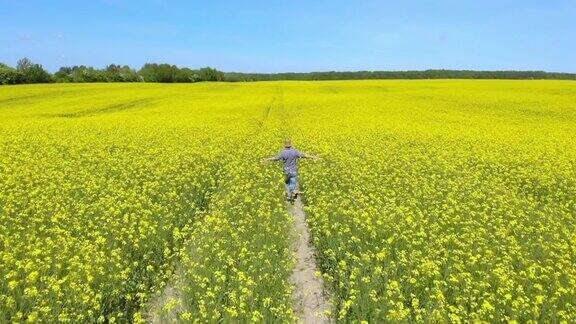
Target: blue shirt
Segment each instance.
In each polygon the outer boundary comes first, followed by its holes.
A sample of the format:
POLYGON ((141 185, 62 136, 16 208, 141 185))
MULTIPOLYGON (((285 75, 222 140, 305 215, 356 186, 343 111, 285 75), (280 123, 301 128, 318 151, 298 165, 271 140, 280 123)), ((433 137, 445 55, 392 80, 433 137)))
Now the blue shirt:
POLYGON ((298 166, 297 162, 299 158, 303 158, 307 156, 299 151, 291 147, 283 149, 273 160, 283 160, 283 170, 286 175, 292 173, 297 174, 298 166))

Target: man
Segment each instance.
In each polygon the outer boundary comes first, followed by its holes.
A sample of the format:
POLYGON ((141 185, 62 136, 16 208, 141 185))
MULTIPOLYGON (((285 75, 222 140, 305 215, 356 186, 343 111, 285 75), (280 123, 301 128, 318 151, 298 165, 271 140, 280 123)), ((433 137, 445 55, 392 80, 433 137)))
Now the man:
POLYGON ((296 199, 299 193, 297 180, 298 174, 298 158, 304 158, 319 159, 319 157, 317 156, 305 154, 293 148, 290 138, 284 141, 284 148, 277 156, 266 158, 262 162, 276 161, 283 160, 283 171, 285 175, 285 183, 287 195, 287 201, 293 203, 296 199))

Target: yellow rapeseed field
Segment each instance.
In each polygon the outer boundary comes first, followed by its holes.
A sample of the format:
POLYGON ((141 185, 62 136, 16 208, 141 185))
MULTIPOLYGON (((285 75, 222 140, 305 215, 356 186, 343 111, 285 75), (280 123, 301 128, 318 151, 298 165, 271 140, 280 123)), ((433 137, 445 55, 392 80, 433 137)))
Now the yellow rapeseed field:
POLYGON ((149 306, 178 277, 179 298, 169 298, 161 308, 167 313, 176 308, 180 321, 296 322, 289 277, 292 270, 292 220, 285 205, 280 167, 260 165, 261 158, 277 153, 284 137, 292 137, 298 149, 324 157, 316 163, 301 162, 301 183, 305 207, 321 274, 334 301, 333 317, 339 321, 376 322, 389 321, 576 321, 576 83, 568 81, 466 81, 423 80, 417 81, 352 81, 171 84, 61 84, 0 87, 0 277, 0 322, 140 322, 147 319, 149 306))

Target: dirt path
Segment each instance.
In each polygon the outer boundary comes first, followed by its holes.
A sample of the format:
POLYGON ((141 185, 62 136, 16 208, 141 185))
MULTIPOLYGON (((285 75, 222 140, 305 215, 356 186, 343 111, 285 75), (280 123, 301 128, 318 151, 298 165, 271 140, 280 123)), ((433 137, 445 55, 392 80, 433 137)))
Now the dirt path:
POLYGON ((296 264, 291 279, 295 289, 294 294, 297 315, 302 323, 331 323, 330 319, 325 312, 331 310, 331 306, 323 290, 323 280, 314 276, 317 269, 314 251, 309 243, 310 239, 309 229, 308 229, 302 203, 299 197, 291 209, 291 211, 295 219, 294 228, 297 236, 294 245, 296 260, 296 264))
POLYGON ((147 323, 155 324, 170 323, 174 323, 179 322, 179 315, 189 310, 185 307, 180 289, 183 285, 180 279, 183 271, 179 268, 174 275, 173 282, 169 282, 160 295, 153 298, 151 300, 148 304, 148 312, 145 314, 147 323), (167 304, 172 304, 169 310, 165 308, 167 304))

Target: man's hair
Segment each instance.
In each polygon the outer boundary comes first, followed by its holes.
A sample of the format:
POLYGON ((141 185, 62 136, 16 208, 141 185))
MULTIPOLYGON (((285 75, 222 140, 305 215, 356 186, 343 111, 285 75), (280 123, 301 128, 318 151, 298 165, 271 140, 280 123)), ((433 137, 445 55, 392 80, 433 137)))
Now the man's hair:
POLYGON ((292 146, 292 142, 290 138, 286 138, 284 141, 284 146, 286 147, 290 147, 292 146))

